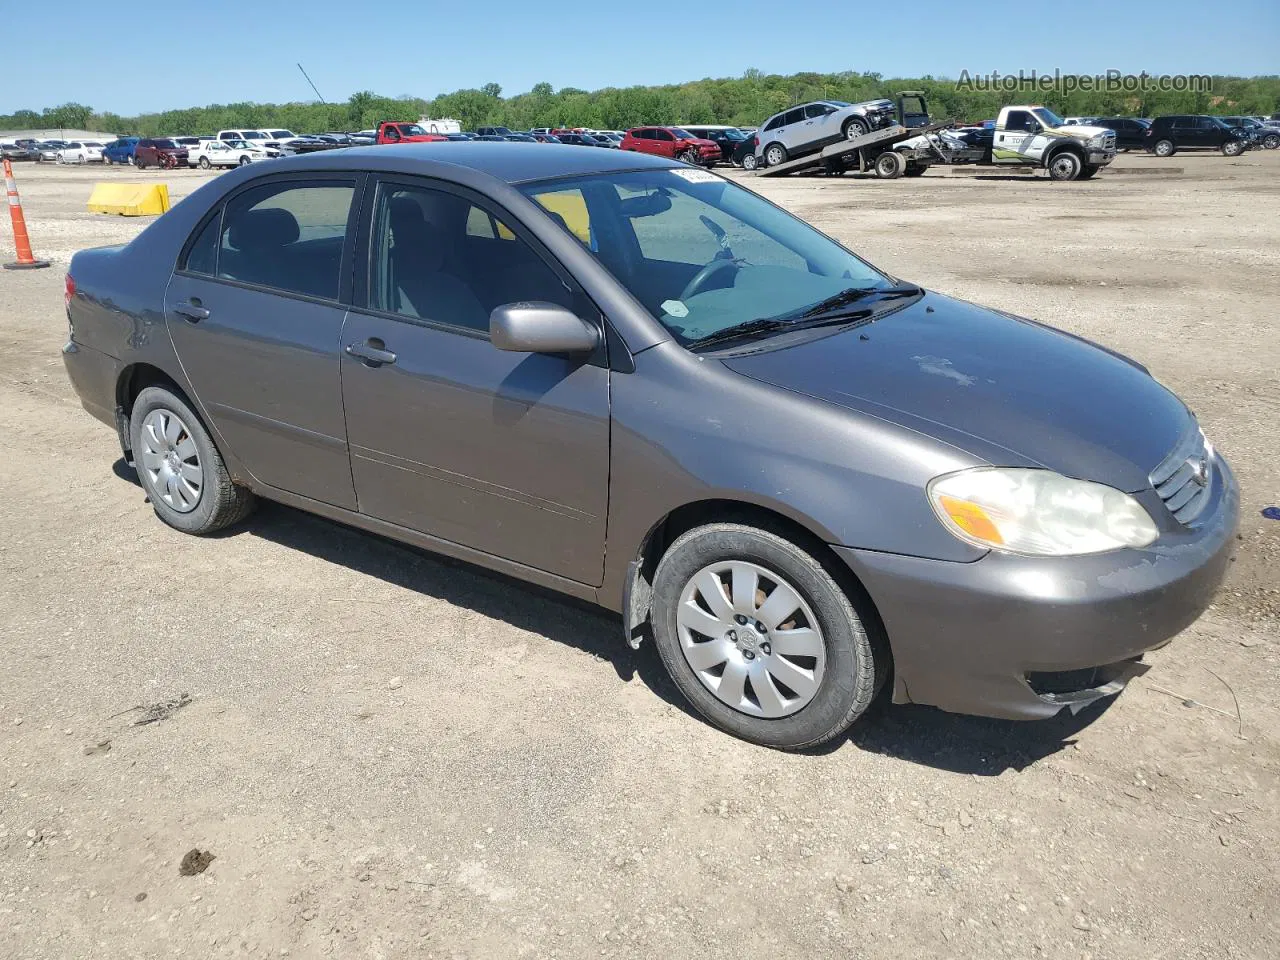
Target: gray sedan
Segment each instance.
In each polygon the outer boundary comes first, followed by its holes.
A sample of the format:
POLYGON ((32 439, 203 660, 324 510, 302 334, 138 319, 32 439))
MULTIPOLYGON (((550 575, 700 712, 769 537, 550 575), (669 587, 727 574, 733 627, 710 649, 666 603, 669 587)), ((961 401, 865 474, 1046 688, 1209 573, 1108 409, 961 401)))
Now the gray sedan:
POLYGON ((1145 667, 1141 660, 1201 615, 1222 578, 1239 512, 1236 480, 1187 407, 1131 359, 1032 321, 957 301, 891 277, 759 196, 704 170, 641 154, 516 144, 467 143, 350 149, 240 168, 203 186, 124 247, 80 251, 68 270, 66 368, 86 409, 114 429, 160 520, 200 535, 242 521, 262 496, 597 603, 622 615, 625 643, 654 642, 677 687, 709 721, 738 736, 779 748, 807 748, 839 736, 878 696, 1011 719, 1046 717, 1115 693, 1145 667))

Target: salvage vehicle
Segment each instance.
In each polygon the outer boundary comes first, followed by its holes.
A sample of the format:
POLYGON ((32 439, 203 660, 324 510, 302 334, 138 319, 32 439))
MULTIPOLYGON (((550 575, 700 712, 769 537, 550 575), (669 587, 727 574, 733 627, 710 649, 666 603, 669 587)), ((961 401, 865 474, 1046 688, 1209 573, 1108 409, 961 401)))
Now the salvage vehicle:
POLYGON ((187 154, 189 164, 207 170, 213 167, 231 167, 271 159, 279 154, 244 140, 206 140, 201 142, 187 154))
POLYGON ((103 143, 96 141, 85 140, 87 141, 72 141, 58 151, 57 162, 65 164, 71 163, 80 164, 91 162, 103 162, 103 143))
POLYGON ((893 699, 1006 718, 1043 718, 1111 696, 1146 668, 1141 659, 1193 622, 1212 600, 1233 551, 1240 496, 1230 468, 1189 409, 1138 362, 1048 325, 952 299, 886 274, 766 199, 708 171, 635 151, 549 150, 537 144, 479 143, 341 150, 240 167, 210 181, 124 245, 76 252, 66 278, 66 371, 85 409, 113 429, 158 519, 187 534, 209 534, 245 520, 260 496, 602 605, 621 614, 626 642, 653 641, 678 690, 717 727, 775 748, 808 748, 841 735, 887 684, 893 699))
POLYGON ((1156 117, 1144 135, 1145 148, 1157 157, 1165 158, 1173 156, 1180 150, 1217 150, 1227 157, 1239 156, 1251 147, 1252 141, 1247 131, 1227 124, 1220 117, 1205 115, 1171 115, 1156 117))
POLYGON ((137 144, 140 138, 131 136, 119 138, 103 147, 103 160, 106 165, 121 164, 132 164, 137 144))
POLYGON ((0 144, 0 157, 13 161, 33 161, 37 159, 38 153, 34 143, 20 142, 0 144))
POLYGON ((694 136, 702 139, 711 140, 720 148, 722 160, 732 163, 734 155, 745 142, 750 140, 750 136, 735 127, 718 125, 698 125, 696 126, 686 126, 682 128, 694 136))
POLYGON ((854 104, 836 100, 815 101, 790 108, 767 119, 758 133, 760 145, 757 160, 768 166, 777 166, 791 159, 820 151, 823 147, 845 140, 853 140, 873 132, 893 126, 897 121, 894 101, 883 99, 854 104))
POLYGON ((696 136, 682 128, 676 127, 648 126, 628 130, 619 146, 621 150, 638 152, 682 161, 689 164, 711 166, 722 157, 720 148, 714 141, 696 136))
POLYGON ((1253 117, 1231 116, 1223 116, 1221 120, 1229 126, 1243 130, 1247 133, 1255 146, 1261 146, 1267 149, 1275 149, 1280 148, 1280 128, 1263 122, 1253 117))
POLYGON ((449 142, 445 135, 429 133, 416 123, 411 123, 391 121, 383 121, 378 125, 374 142, 378 144, 391 144, 437 142, 449 142))
POLYGON ((189 154, 187 148, 180 145, 174 140, 169 138, 145 138, 138 141, 134 150, 133 163, 137 169, 142 170, 150 166, 170 168, 186 166, 189 154))
POLYGON ((1152 122, 1149 118, 1112 117, 1099 119, 1094 126, 1112 130, 1116 135, 1116 147, 1118 152, 1125 152, 1132 149, 1145 149, 1145 135, 1152 122))

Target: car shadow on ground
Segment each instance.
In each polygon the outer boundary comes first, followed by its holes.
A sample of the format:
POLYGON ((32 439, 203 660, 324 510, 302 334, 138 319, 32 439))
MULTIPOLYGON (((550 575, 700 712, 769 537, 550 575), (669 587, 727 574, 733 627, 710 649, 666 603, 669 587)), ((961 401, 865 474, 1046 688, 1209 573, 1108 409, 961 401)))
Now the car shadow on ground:
MULTIPOLYGON (((452 604, 576 648, 611 665, 620 679, 627 683, 637 677, 656 695, 697 722, 705 722, 690 706, 667 675, 651 640, 635 651, 626 643, 620 618, 593 605, 460 561, 454 560, 269 501, 260 501, 259 509, 247 521, 213 537, 256 536, 399 587, 452 604)), ((888 683, 879 699, 849 733, 800 756, 825 756, 851 745, 859 749, 958 774, 997 776, 1009 768, 1018 771, 1073 744, 1075 737, 1115 702, 1112 697, 1079 712, 1042 721, 1020 722, 954 715, 929 707, 890 704, 888 683)), ((113 473, 141 489, 134 471, 122 458, 113 465, 113 473)))

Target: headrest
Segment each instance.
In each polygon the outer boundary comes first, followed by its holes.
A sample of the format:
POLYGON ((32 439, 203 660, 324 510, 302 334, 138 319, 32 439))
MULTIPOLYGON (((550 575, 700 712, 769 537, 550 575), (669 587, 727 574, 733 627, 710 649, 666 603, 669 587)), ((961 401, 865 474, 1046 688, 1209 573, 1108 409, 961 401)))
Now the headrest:
POLYGON ((254 251, 280 247, 298 241, 300 234, 299 224, 291 212, 280 208, 264 208, 247 211, 234 220, 229 232, 229 243, 233 248, 243 251, 254 251))
POLYGON ((422 206, 409 196, 395 196, 390 200, 388 208, 389 224, 397 255, 403 266, 410 257, 415 270, 438 271, 443 264, 444 256, 438 233, 433 236, 433 230, 426 219, 422 206))

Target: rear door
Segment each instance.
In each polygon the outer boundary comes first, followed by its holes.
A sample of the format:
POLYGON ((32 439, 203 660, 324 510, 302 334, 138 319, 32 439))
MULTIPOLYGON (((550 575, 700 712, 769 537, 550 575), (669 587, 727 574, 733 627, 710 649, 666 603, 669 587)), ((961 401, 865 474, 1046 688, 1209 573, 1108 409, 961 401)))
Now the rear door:
POLYGON ((588 358, 503 352, 490 343, 487 318, 494 306, 524 299, 556 302, 599 324, 601 317, 583 293, 520 225, 483 199, 453 185, 419 179, 387 177, 378 185, 362 235, 369 254, 368 270, 358 272, 356 300, 343 335, 342 385, 359 510, 371 516, 588 585, 601 583, 609 480, 609 372, 603 355, 588 358))
POLYGON ((352 510, 356 505, 345 432, 339 376, 340 338, 346 310, 341 301, 349 295, 358 177, 325 175, 310 177, 276 177, 241 190, 208 216, 188 243, 166 295, 167 325, 180 361, 205 415, 230 449, 257 481, 302 496, 352 510))
POLYGON ((804 126, 805 116, 803 107, 787 111, 782 120, 782 124, 776 132, 776 139, 780 140, 790 153, 802 150, 807 144, 806 135, 804 126))

